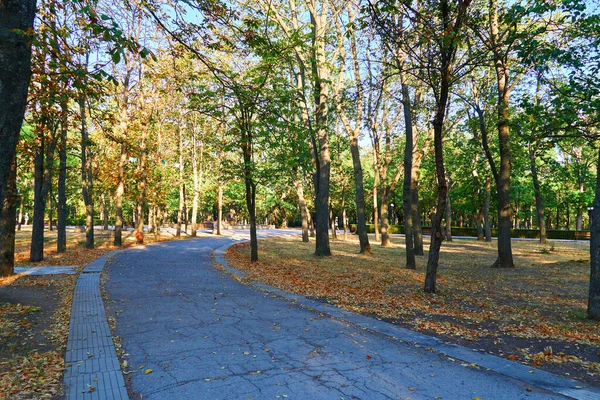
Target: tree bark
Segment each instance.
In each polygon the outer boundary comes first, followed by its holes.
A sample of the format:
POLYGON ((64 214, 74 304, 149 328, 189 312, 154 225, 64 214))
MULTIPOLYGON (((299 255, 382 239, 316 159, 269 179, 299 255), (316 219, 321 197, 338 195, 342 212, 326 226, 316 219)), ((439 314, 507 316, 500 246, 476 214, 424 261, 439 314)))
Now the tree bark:
POLYGON ((355 182, 355 199, 357 210, 357 234, 359 238, 360 248, 360 253, 363 254, 372 252, 368 237, 366 223, 366 207, 364 197, 364 192, 363 175, 358 144, 358 137, 357 135, 351 138, 350 147, 352 157, 355 182))
POLYGON ((309 242, 308 221, 308 212, 306 202, 304 195, 304 191, 303 184, 301 179, 297 179, 295 183, 298 199, 301 219, 302 235, 302 242, 309 242))
POLYGON ((12 164, 7 183, 2 212, 0 216, 0 277, 6 277, 14 274, 14 258, 15 242, 16 210, 18 195, 16 184, 16 171, 17 173, 16 159, 14 159, 12 164))
POLYGON ((15 158, 16 148, 23 122, 31 73, 31 38, 18 32, 29 32, 33 27, 33 22, 36 10, 36 0, 24 0, 18 1, 12 0, 10 1, 3 1, 0 8, 0 131, 0 214, 2 214, 5 202, 5 198, 9 189, 8 184, 12 163, 15 158))
POLYGON ((536 212, 540 234, 539 242, 542 244, 546 243, 546 227, 545 220, 543 199, 541 191, 537 168, 536 161, 535 150, 532 145, 529 145, 529 151, 530 167, 532 175, 536 205, 536 212))
POLYGON ((326 39, 326 26, 328 18, 328 2, 323 2, 321 11, 318 15, 315 3, 310 8, 310 16, 312 24, 312 49, 311 65, 314 88, 314 117, 318 148, 314 149, 318 157, 318 171, 315 206, 316 210, 316 229, 315 256, 330 256, 331 252, 329 243, 328 224, 330 180, 330 154, 328 128, 329 91, 328 84, 330 77, 328 63, 326 59, 325 45, 326 39))
POLYGON ((121 247, 122 245, 123 216, 122 203, 125 185, 125 165, 127 161, 127 149, 125 143, 121 143, 121 152, 118 167, 118 183, 115 195, 115 228, 113 245, 121 247))
POLYGON ((89 139, 86 116, 86 96, 80 93, 79 102, 81 122, 81 165, 82 187, 82 194, 86 211, 86 249, 94 249, 94 219, 93 188, 92 167, 90 158, 88 152, 89 139))
POLYGON ((66 197, 67 151, 67 108, 65 102, 62 106, 63 117, 61 124, 60 144, 59 153, 59 165, 58 188, 58 212, 57 235, 57 253, 64 253, 66 249, 66 197))
POLYGON ((492 240, 491 230, 491 226, 489 214, 491 195, 491 180, 489 176, 486 179, 485 191, 486 193, 485 197, 483 215, 484 213, 484 222, 485 242, 491 242, 492 240))
POLYGON ((179 141, 179 204, 178 208, 177 217, 176 238, 181 238, 181 229, 183 217, 183 211, 185 203, 184 175, 183 152, 183 133, 181 128, 178 129, 179 141))
POLYGON ((411 110, 411 106, 408 85, 403 81, 404 77, 401 76, 403 110, 405 123, 405 141, 403 199, 404 223, 406 254, 406 269, 416 269, 416 265, 413 241, 413 230, 411 178, 413 163, 413 152, 414 148, 413 139, 413 128, 411 110))
POLYGON ((222 219, 223 197, 223 185, 220 181, 218 187, 217 204, 218 209, 217 213, 218 215, 217 222, 217 235, 221 235, 222 233, 222 219))
POLYGON ((446 201, 446 240, 450 242, 452 241, 452 211, 449 193, 450 184, 448 182, 448 187, 446 201))
POLYGON ((138 185, 139 195, 137 203, 137 213, 138 217, 136 227, 136 244, 142 244, 144 240, 144 231, 145 219, 144 217, 147 199, 146 198, 147 176, 147 160, 148 156, 147 151, 147 128, 146 123, 142 123, 142 132, 140 150, 140 157, 138 167, 140 172, 138 185))
POLYGON ((600 149, 597 167, 597 174, 595 191, 595 195, 592 212, 590 250, 590 278, 588 302, 587 315, 590 319, 600 320, 600 149))
POLYGON ((192 134, 192 158, 193 180, 193 188, 194 192, 192 206, 191 234, 192 238, 197 236, 198 205, 199 201, 200 180, 199 178, 197 156, 197 145, 196 124, 194 123, 192 134))
POLYGON ((56 142, 53 138, 45 138, 47 126, 42 126, 41 142, 34 160, 35 181, 34 186, 34 213, 32 227, 32 237, 30 251, 30 262, 36 262, 43 260, 44 242, 44 222, 46 201, 51 181, 54 153, 56 142))

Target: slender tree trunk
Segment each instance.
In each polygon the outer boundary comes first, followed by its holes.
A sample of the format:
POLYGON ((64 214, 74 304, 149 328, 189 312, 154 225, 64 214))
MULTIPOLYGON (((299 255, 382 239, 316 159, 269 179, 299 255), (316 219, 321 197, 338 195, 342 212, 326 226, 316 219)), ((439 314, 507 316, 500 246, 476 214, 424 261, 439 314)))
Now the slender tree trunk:
MULTIPOLYGON (((377 170, 375 170, 374 183, 372 191, 373 199, 373 217, 375 237, 375 241, 380 241, 380 225, 379 214, 383 215, 383 211, 379 210, 378 201, 378 195, 377 195, 379 179, 377 170)), ((387 236, 387 224, 385 227, 386 232, 385 233, 387 236)), ((382 225, 382 236, 384 227, 382 225)), ((389 235, 387 240, 389 243, 389 235)), ((382 245, 384 240, 382 237, 382 245)))
POLYGON ((318 159, 318 176, 316 188, 316 199, 315 203, 316 213, 316 229, 315 256, 330 256, 331 252, 329 243, 328 224, 331 158, 328 127, 329 103, 329 82, 330 76, 328 63, 325 50, 327 19, 328 21, 328 3, 324 2, 318 16, 316 8, 310 11, 312 25, 312 50, 311 65, 314 88, 314 113, 315 129, 318 145, 315 149, 318 159))
POLYGON ((449 189, 450 185, 448 183, 448 187, 446 201, 446 240, 450 242, 452 241, 452 211, 450 199, 449 194, 450 190, 449 189))
MULTIPOLYGON (((51 181, 54 153, 56 142, 53 138, 47 138, 43 137, 34 161, 35 180, 34 187, 34 211, 32 231, 32 236, 30 252, 30 262, 36 262, 43 260, 44 240, 44 223, 46 199, 48 194, 51 181)), ((43 130, 47 130, 44 126, 43 130)))
POLYGON ((408 85, 402 81, 402 98, 405 126, 405 133, 406 139, 405 143, 404 166, 403 201, 405 239, 406 247, 406 269, 416 269, 416 264, 414 251, 413 238, 412 198, 411 187, 411 178, 413 163, 413 152, 414 148, 413 139, 413 128, 411 110, 411 106, 408 85))
POLYGON ((59 165, 58 188, 58 212, 57 235, 57 253, 64 253, 66 250, 66 215, 67 211, 66 206, 66 194, 67 154, 67 108, 64 102, 62 107, 63 117, 61 124, 60 144, 59 153, 59 165))
POLYGON ((197 228, 198 210, 200 183, 198 170, 197 153, 197 144, 196 127, 194 123, 192 134, 192 142, 193 140, 192 149, 192 157, 193 179, 193 188, 194 192, 192 204, 191 236, 196 238, 197 234, 197 228))
POLYGON ((24 117, 31 71, 31 38, 27 35, 21 34, 33 28, 33 22, 36 10, 36 0, 23 0, 21 1, 3 1, 0 6, 0 71, 0 202, 0 215, 2 214, 5 202, 5 198, 9 189, 8 183, 12 164, 15 158, 16 148, 24 117))
POLYGON ((125 143, 121 143, 121 152, 118 167, 118 184, 115 196, 115 228, 113 245, 121 247, 122 245, 123 216, 122 203, 125 185, 125 165, 127 161, 127 149, 125 143))
POLYGON ((535 156, 535 150, 530 144, 529 151, 530 167, 532 175, 536 205, 536 211, 539 229, 540 231, 540 243, 543 244, 546 242, 546 228, 544 212, 543 197, 542 197, 535 156))
POLYGON ((246 203, 250 221, 250 241, 251 253, 250 262, 258 262, 258 248, 256 228, 256 205, 255 201, 256 197, 256 185, 254 181, 252 173, 253 169, 252 161, 253 149, 253 140, 250 120, 249 122, 250 116, 246 115, 245 126, 240 127, 242 136, 241 144, 244 162, 244 177, 246 192, 246 203))
POLYGON ((81 122, 81 165, 82 187, 82 194, 86 211, 86 249, 94 249, 94 215, 93 192, 92 167, 88 152, 89 139, 86 116, 86 96, 80 93, 79 102, 81 122))
POLYGON ((177 215, 177 220, 176 237, 179 238, 181 237, 181 231, 183 216, 183 211, 185 204, 184 174, 183 153, 183 134, 182 129, 178 129, 179 137, 179 203, 177 215))
POLYGON ((490 218, 489 214, 491 195, 491 180, 489 176, 486 179, 485 191, 486 193, 484 205, 484 222, 485 242, 492 242, 491 227, 490 218))
POLYGON ((102 198, 103 216, 103 230, 107 231, 109 228, 109 221, 108 217, 109 205, 109 197, 104 194, 102 194, 102 198))
POLYGON ((597 166, 597 174, 595 191, 595 195, 591 220, 590 261, 590 279, 587 314, 588 318, 600 320, 600 149, 597 166))
POLYGON ((217 235, 221 235, 222 233, 222 223, 223 217, 222 219, 223 198, 223 184, 219 182, 218 191, 217 202, 218 200, 218 212, 217 231, 217 235))
POLYGON ((49 226, 49 231, 53 231, 53 206, 52 201, 53 197, 52 184, 51 182, 49 186, 48 202, 48 206, 49 226))
POLYGON ((12 164, 7 183, 2 212, 0 216, 0 277, 6 277, 12 275, 14 271, 15 229, 16 223, 16 209, 18 194, 16 184, 16 171, 17 173, 16 159, 14 159, 12 164))
POLYGON ((385 247, 389 247, 391 245, 389 233, 389 205, 391 193, 390 186, 384 185, 382 189, 381 201, 380 210, 381 215, 380 219, 381 223, 381 246, 385 247))
POLYGON ((17 230, 19 231, 21 230, 21 226, 23 219, 23 199, 21 196, 19 199, 19 209, 17 225, 17 230))
MULTIPOLYGON (((578 231, 583 229, 583 207, 584 206, 580 205, 578 207, 576 219, 576 230, 579 230, 578 231)), ((579 187, 579 192, 582 193, 584 192, 584 184, 583 179, 580 178, 579 187)))
POLYGON ((364 197, 364 188, 362 167, 360 159, 360 155, 358 145, 358 136, 351 137, 350 147, 353 163, 355 183, 355 199, 357 210, 357 234, 359 238, 360 246, 360 254, 371 253, 371 248, 368 237, 366 223, 366 207, 364 197))
MULTIPOLYGON (((423 256, 424 254, 423 238, 422 229, 422 223, 420 214, 419 203, 418 177, 417 180, 411 179, 411 193, 412 199, 411 203, 412 211, 413 225, 414 247, 414 251, 415 255, 423 256)), ((413 164, 413 173, 420 168, 413 164)))
POLYGON ((138 216, 136 228, 136 240, 137 244, 142 244, 144 239, 144 230, 145 220, 144 216, 146 205, 147 167, 147 158, 148 158, 146 145, 147 137, 147 128, 144 123, 142 127, 141 147, 141 151, 139 163, 138 165, 140 173, 138 184, 139 195, 137 205, 137 214, 138 216))
POLYGON ((308 221, 308 212, 305 198, 304 197, 304 193, 303 184, 301 179, 297 179, 295 184, 297 192, 300 212, 301 217, 302 235, 302 242, 309 242, 308 221))

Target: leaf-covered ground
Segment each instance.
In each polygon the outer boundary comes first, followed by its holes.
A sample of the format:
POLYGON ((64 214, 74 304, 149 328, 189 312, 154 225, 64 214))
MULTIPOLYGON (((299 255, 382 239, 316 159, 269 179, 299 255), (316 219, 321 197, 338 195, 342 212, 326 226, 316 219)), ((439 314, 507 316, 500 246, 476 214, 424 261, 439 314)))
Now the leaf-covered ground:
POLYGON ((392 247, 385 248, 375 245, 373 255, 359 255, 357 239, 352 237, 348 241, 338 240, 331 241, 333 257, 313 257, 314 242, 304 243, 295 238, 277 238, 259 242, 259 263, 249 263, 249 247, 246 242, 229 249, 227 255, 231 265, 248 273, 248 279, 261 281, 288 291, 320 299, 352 311, 376 316, 396 324, 437 336, 448 342, 457 343, 588 382, 597 384, 600 380, 600 323, 585 319, 589 276, 589 243, 554 242, 543 247, 535 241, 512 241, 517 269, 501 270, 488 268, 495 260, 496 242, 486 243, 473 240, 457 240, 443 244, 438 277, 438 294, 430 295, 423 294, 424 274, 427 256, 417 258, 417 271, 404 270, 405 252, 403 238, 394 238, 392 247))
MULTIPOLYGON (((64 354, 67 338, 73 291, 78 275, 64 275, 32 276, 14 275, 8 278, 0 278, 0 399, 49 399, 60 398, 62 377, 64 372, 64 354)), ((85 234, 67 230, 67 253, 56 254, 56 231, 45 231, 45 243, 44 260, 38 263, 28 262, 31 231, 29 226, 17 232, 15 258, 17 266, 56 265, 77 265, 79 271, 88 263, 100 255, 118 249, 112 245, 112 231, 95 231, 95 249, 85 249, 85 234)), ((160 235, 145 234, 144 243, 174 239, 172 234, 162 231, 160 235)), ((123 232, 125 248, 136 244, 135 237, 132 231, 123 232)))

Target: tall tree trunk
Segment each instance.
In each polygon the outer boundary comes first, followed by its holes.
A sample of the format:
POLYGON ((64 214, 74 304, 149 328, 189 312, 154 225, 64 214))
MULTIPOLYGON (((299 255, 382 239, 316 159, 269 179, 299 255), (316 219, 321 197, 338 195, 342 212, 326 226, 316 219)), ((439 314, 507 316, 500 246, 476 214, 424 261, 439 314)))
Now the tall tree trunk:
POLYGON ((109 221, 108 217, 109 205, 109 201, 108 196, 106 196, 103 192, 102 196, 102 200, 103 216, 103 230, 107 231, 109 228, 109 221))
POLYGON ((118 183, 115 195, 115 228, 113 245, 121 247, 122 245, 123 216, 122 202, 125 186, 125 165, 127 161, 127 149, 125 143, 121 143, 121 152, 118 167, 118 183))
POLYGON ((303 184, 301 179, 296 179, 295 183, 298 199, 301 218, 302 234, 302 242, 309 242, 308 221, 308 212, 305 198, 304 197, 304 193, 303 184))
POLYGON ((23 199, 21 196, 19 199, 19 209, 17 225, 17 230, 19 231, 21 230, 21 226, 23 219, 23 199))
MULTIPOLYGON (((43 137, 34 160, 35 181, 34 186, 34 212, 32 228, 32 236, 30 252, 30 262, 36 262, 43 260, 44 242, 44 222, 46 201, 51 181, 54 153, 56 142, 53 137, 47 138, 43 137)), ((45 125, 42 129, 42 135, 43 135, 47 134, 45 125)))
POLYGON ((446 215, 446 240, 450 242, 452 241, 452 211, 449 193, 450 184, 448 182, 448 187, 446 201, 446 211, 445 209, 446 215))
POLYGON ((316 7, 310 11, 312 31, 312 50, 311 65, 314 88, 314 113, 315 129, 318 145, 314 147, 318 158, 318 176, 316 188, 316 199, 315 203, 316 213, 316 229, 315 256, 330 256, 331 252, 329 243, 328 224, 330 180, 330 164, 331 160, 328 128, 329 93, 328 82, 330 78, 329 68, 325 50, 326 34, 326 28, 328 17, 328 3, 324 2, 318 15, 316 7))
POLYGON ((141 146, 140 150, 141 152, 138 166, 140 174, 138 185, 139 195, 137 203, 137 214, 138 216, 136 228, 136 240, 137 244, 142 244, 144 239, 144 231, 145 219, 144 217, 146 205, 147 167, 147 160, 148 156, 146 143, 147 139, 147 126, 143 123, 142 129, 141 146))
POLYGON ((49 186, 48 202, 48 206, 49 226, 49 231, 53 231, 53 208, 52 199, 53 201, 52 181, 49 186))
POLYGON ((511 88, 508 82, 507 52, 503 51, 502 46, 498 43, 499 35, 499 24, 497 12, 498 5, 497 0, 490 0, 490 40, 494 48, 493 52, 497 82, 497 92, 498 96, 497 107, 497 128, 499 140, 500 158, 500 167, 495 176, 496 182, 498 209, 498 257, 492 268, 511 268, 515 266, 513 260, 511 240, 511 215, 510 192, 511 159, 510 144, 509 111, 509 97, 511 88))
POLYGON ((546 229, 544 212, 543 197, 542 197, 535 156, 535 150, 532 145, 529 145, 529 151, 530 167, 532 175, 536 205, 536 211, 539 229, 540 231, 540 243, 543 244, 546 242, 546 229))
POLYGON ((12 163, 15 158, 16 148, 24 117, 31 71, 31 38, 22 32, 29 32, 33 27, 33 22, 36 10, 36 0, 22 0, 20 1, 3 1, 0 7, 0 68, 0 169, 0 214, 2 214, 5 202, 5 198, 9 189, 8 184, 12 163))
POLYGON ((389 233, 389 204, 391 195, 391 191, 388 185, 383 185, 381 196, 380 214, 381 228, 381 246, 385 247, 389 247, 391 245, 389 233))
POLYGON ((94 216, 93 191, 92 168, 91 160, 89 158, 88 150, 89 140, 86 116, 86 96, 80 93, 79 102, 81 122, 81 165, 82 187, 82 194, 86 211, 86 249, 94 249, 94 216))
POLYGON ((67 108, 65 102, 62 105, 63 118, 61 122, 60 147, 59 150, 59 165, 58 188, 58 212, 57 235, 57 253, 64 253, 66 250, 66 215, 67 211, 66 206, 66 194, 67 154, 67 108))
POLYGON ((360 248, 360 254, 371 253, 371 247, 369 242, 366 224, 366 207, 364 197, 364 190, 363 175, 358 144, 358 137, 357 135, 351 138, 350 147, 352 157, 355 182, 355 199, 357 210, 357 234, 359 238, 360 248))
POLYGON ((491 226, 489 214, 491 195, 491 180, 489 176, 486 179, 485 191, 486 193, 485 197, 483 215, 484 213, 484 222, 485 242, 491 242, 492 240, 491 230, 491 226))
MULTIPOLYGON (((576 219, 576 230, 582 230, 583 228, 583 207, 582 205, 578 205, 578 209, 576 219)), ((584 183, 582 178, 580 178, 579 187, 579 192, 582 193, 584 192, 584 183)))
POLYGON ((179 203, 178 207, 177 218, 176 237, 179 238, 181 237, 181 230, 183 215, 183 211, 185 203, 184 173, 183 154, 183 133, 181 127, 178 131, 179 137, 179 203))
POLYGON ((16 223, 16 209, 18 194, 16 184, 16 171, 17 173, 16 159, 13 159, 13 163, 9 175, 4 199, 4 203, 0 217, 0 277, 6 277, 12 275, 14 271, 15 229, 16 223))
POLYGON ((413 163, 413 152, 414 148, 413 139, 413 128, 411 110, 411 106, 408 85, 403 81, 404 77, 401 75, 402 85, 402 100, 405 124, 405 135, 406 139, 405 143, 404 166, 403 201, 405 239, 406 247, 406 269, 416 269, 416 265, 413 241, 412 194, 411 191, 411 178, 413 163))
POLYGON ((253 140, 251 128, 250 116, 246 115, 245 126, 241 127, 242 138, 241 142, 244 164, 244 177, 246 193, 246 203, 250 221, 250 241, 251 253, 250 262, 258 262, 258 248, 256 228, 256 184, 254 181, 252 172, 253 172, 252 158, 253 152, 253 140))
POLYGON ((195 123, 192 132, 192 158, 193 180, 193 188, 194 192, 192 204, 191 236, 196 238, 197 234, 197 228, 198 210, 200 183, 198 170, 197 153, 197 145, 196 126, 195 123))
POLYGON ((440 231, 448 189, 446 178, 443 154, 443 129, 453 71, 454 59, 458 45, 458 34, 461 29, 463 20, 466 15, 470 0, 459 1, 456 12, 456 19, 451 22, 448 0, 441 0, 439 6, 443 26, 451 30, 450 39, 441 44, 440 54, 441 58, 440 62, 439 91, 436 97, 437 110, 432 124, 434 129, 434 144, 435 166, 438 187, 436 212, 431 226, 431 238, 424 289, 425 293, 435 293, 440 251, 443 240, 443 236, 440 231))
POLYGON ((222 222, 223 194, 223 185, 220 181, 218 187, 217 204, 218 209, 217 213, 218 215, 217 222, 217 235, 221 235, 222 233, 222 222))
MULTIPOLYGON (((423 238, 422 229, 422 223, 420 214, 419 203, 418 175, 417 172, 417 179, 411 178, 411 202, 413 225, 414 247, 414 251, 415 255, 423 256, 424 254, 423 238)), ((418 168, 419 170, 419 166, 413 164, 413 175, 418 168)))
MULTIPOLYGON (((379 210, 378 201, 378 197, 377 193, 378 189, 378 172, 379 171, 375 170, 374 183, 372 191, 373 203, 373 218, 375 237, 375 241, 380 241, 380 223, 379 216, 380 212, 383 217, 383 211, 379 210)), ((385 227, 386 232, 385 233, 387 236, 387 224, 385 227)), ((388 235, 387 240, 389 244, 389 237, 388 235)), ((383 227, 382 225, 382 236, 383 234, 383 227)), ((382 245, 384 240, 382 237, 382 245)))
POLYGON ((594 200, 591 220, 590 261, 590 280, 588 301, 587 316, 592 319, 600 320, 600 149, 597 166, 597 174, 594 200))

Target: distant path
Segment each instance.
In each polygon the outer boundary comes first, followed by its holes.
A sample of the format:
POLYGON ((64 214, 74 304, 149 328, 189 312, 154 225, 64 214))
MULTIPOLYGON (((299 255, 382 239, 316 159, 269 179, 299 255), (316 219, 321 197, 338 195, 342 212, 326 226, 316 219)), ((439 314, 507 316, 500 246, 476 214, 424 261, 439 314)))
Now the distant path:
POLYGON ((213 266, 211 256, 212 250, 234 241, 230 238, 211 237, 160 243, 119 253, 107 267, 108 315, 116 318, 116 335, 121 337, 129 369, 135 371, 129 375, 132 391, 146 399, 365 399, 433 399, 440 395, 444 399, 559 399, 564 397, 501 374, 472 367, 435 352, 394 339, 382 334, 364 330, 351 323, 297 305, 254 286, 241 284, 213 266))

